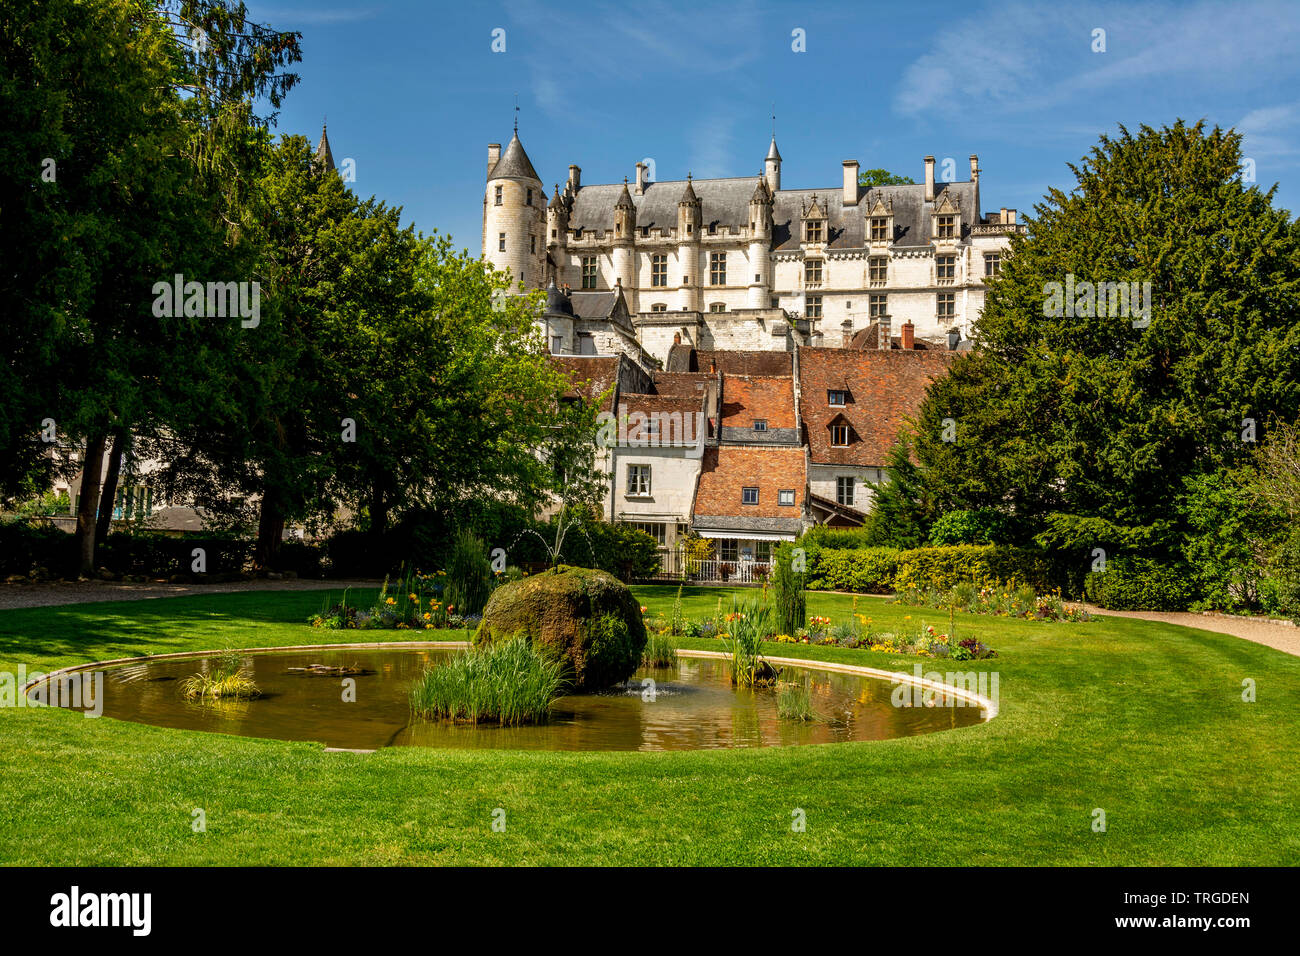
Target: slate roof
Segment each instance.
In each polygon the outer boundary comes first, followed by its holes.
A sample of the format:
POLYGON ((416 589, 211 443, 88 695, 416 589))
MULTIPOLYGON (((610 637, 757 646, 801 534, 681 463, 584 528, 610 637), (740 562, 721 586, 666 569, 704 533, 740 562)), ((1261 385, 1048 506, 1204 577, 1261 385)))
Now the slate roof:
POLYGON ((610 317, 617 301, 618 295, 615 291, 576 291, 568 294, 572 305, 572 312, 577 318, 592 319, 602 319, 610 317))
POLYGON ((877 467, 885 465, 906 417, 917 413, 930 382, 948 371, 955 354, 945 351, 864 350, 820 348, 800 349, 800 409, 811 462, 818 464, 838 464, 877 467), (850 424, 850 444, 846 447, 831 446, 830 424, 837 420, 850 424), (848 402, 845 407, 829 406, 827 390, 848 390, 848 402))
MULTIPOLYGON (((797 250, 800 246, 800 215, 815 195, 827 210, 827 249, 864 249, 869 206, 879 197, 892 202, 896 248, 925 247, 931 242, 931 216, 935 205, 946 194, 958 200, 965 238, 971 223, 979 221, 975 201, 975 184, 971 182, 937 183, 935 203, 924 202, 924 184, 905 184, 861 189, 857 206, 844 206, 841 186, 813 189, 783 189, 775 192, 772 209, 772 249, 797 250)), ((755 177, 744 177, 648 183, 642 195, 632 197, 638 228, 676 230, 678 204, 689 186, 701 201, 701 224, 706 230, 712 225, 720 232, 734 228, 743 232, 750 225, 749 204, 755 193, 755 177)), ((568 227, 586 232, 613 229, 614 211, 625 184, 585 185, 576 191, 568 227)))
POLYGON ((336 169, 327 135, 327 131, 326 124, 322 124, 322 134, 315 151, 314 156, 315 163, 321 164, 323 168, 332 169, 336 169))
POLYGON ((529 180, 541 182, 523 147, 516 132, 488 176, 488 180, 503 179, 529 180))

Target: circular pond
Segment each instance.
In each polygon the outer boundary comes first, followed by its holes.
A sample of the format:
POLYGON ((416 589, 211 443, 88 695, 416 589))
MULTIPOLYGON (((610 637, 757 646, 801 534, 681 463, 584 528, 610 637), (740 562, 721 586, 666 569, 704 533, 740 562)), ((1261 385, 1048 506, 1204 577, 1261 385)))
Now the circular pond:
POLYGON ((775 689, 749 691, 732 688, 724 660, 682 654, 675 668, 640 670, 632 680, 601 692, 559 698, 547 724, 521 727, 477 726, 414 718, 407 703, 410 684, 427 668, 448 660, 453 648, 390 646, 273 650, 240 653, 240 660, 262 692, 255 700, 200 703, 184 700, 180 685, 185 678, 217 666, 213 657, 153 658, 102 667, 102 716, 166 727, 286 740, 323 742, 327 747, 370 751, 387 746, 570 751, 651 751, 801 745, 904 737, 981 723, 986 717, 979 706, 894 706, 890 680, 811 667, 782 665, 782 679, 807 681, 817 721, 803 722, 779 718, 775 689), (313 665, 359 669, 349 685, 339 673, 312 673, 313 665))

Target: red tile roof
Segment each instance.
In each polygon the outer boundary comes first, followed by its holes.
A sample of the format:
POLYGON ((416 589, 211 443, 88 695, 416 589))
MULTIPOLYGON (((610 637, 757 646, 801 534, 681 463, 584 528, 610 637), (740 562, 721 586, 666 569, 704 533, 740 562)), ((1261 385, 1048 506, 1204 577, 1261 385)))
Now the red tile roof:
POLYGON ((792 429, 796 427, 794 400, 793 379, 789 377, 745 376, 728 374, 723 376, 721 414, 723 427, 750 428, 754 420, 766 420, 769 429, 787 428, 792 429))
POLYGON ((662 444, 670 445, 695 444, 701 431, 707 436, 708 426, 704 416, 704 397, 702 393, 688 397, 680 397, 625 393, 619 397, 620 440, 637 441, 652 437, 662 444), (658 432, 646 431, 646 425, 651 421, 658 421, 658 432), (627 425, 622 424, 626 415, 627 425))
MULTIPOLYGON (((547 358, 560 371, 566 374, 574 386, 567 397, 581 396, 589 401, 598 397, 617 382, 620 356, 563 356, 551 355, 547 358)), ((601 404, 601 411, 611 411, 615 394, 612 390, 601 404)))
POLYGON ((655 371, 654 376, 654 387, 657 394, 666 396, 689 397, 703 395, 709 382, 716 377, 705 372, 669 372, 655 371))
POLYGON ((799 351, 800 373, 800 409, 812 463, 878 466, 885 464, 905 418, 916 415, 930 382, 947 373, 955 353, 944 351, 865 350, 804 348, 799 351), (851 426, 849 447, 832 447, 830 424, 839 416, 851 426), (829 406, 827 391, 833 390, 849 391, 846 407, 829 406))
POLYGON ((799 518, 802 514, 806 488, 805 451, 800 447, 721 446, 705 449, 693 512, 698 516, 736 516, 762 518, 799 518), (742 487, 759 487, 759 501, 757 505, 742 505, 742 487), (793 506, 778 505, 778 490, 795 490, 795 502, 793 506))

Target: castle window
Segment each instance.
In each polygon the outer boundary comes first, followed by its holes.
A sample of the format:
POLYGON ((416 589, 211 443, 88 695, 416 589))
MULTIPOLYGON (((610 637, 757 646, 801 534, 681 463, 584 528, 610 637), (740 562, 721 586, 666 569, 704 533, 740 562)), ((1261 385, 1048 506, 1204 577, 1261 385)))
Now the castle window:
POLYGON ((581 332, 576 334, 576 353, 580 355, 596 355, 597 351, 594 336, 590 333, 585 333, 581 332))
POLYGON ((991 277, 1000 275, 1001 269, 1001 254, 996 252, 984 254, 985 275, 991 277))
POLYGON ((526 205, 531 206, 533 205, 533 191, 530 187, 526 192, 526 205))
POLYGON ((581 289, 597 289, 597 258, 594 256, 583 256, 581 262, 581 289))
POLYGON ((708 229, 708 235, 717 235, 717 227, 716 223, 710 223, 708 229))
POLYGON ((828 405, 842 407, 846 405, 847 392, 843 390, 828 390, 828 405))
POLYGON ((714 252, 710 254, 710 283, 713 285, 725 285, 727 280, 726 275, 726 253, 714 252))
POLYGON ((849 426, 846 424, 838 424, 831 427, 831 444, 835 447, 847 447, 849 443, 849 426))
POLYGON ((536 236, 531 234, 530 239, 530 253, 536 254, 536 236))
POLYGON ((888 227, 889 220, 885 217, 873 217, 870 221, 870 235, 871 241, 885 241, 889 240, 888 227))
POLYGON ((809 220, 805 222, 805 241, 809 243, 819 243, 823 242, 824 236, 824 220, 809 220))
POLYGON ((502 232, 499 235, 499 252, 506 252, 506 233, 502 232))
POLYGON ((936 277, 939 279, 946 279, 950 280, 955 278, 956 255, 942 255, 936 257, 936 277))
POLYGON ((686 231, 687 235, 691 235, 693 232, 693 224, 687 223, 686 227, 686 231))
POLYGON ((869 258, 869 281, 873 283, 885 283, 887 279, 888 262, 888 258, 883 256, 877 256, 869 258))
POLYGON ((821 318, 823 314, 822 296, 819 295, 807 296, 806 303, 806 314, 808 318, 821 318))
POLYGON ((563 337, 559 335, 553 335, 551 338, 551 354, 560 354, 563 349, 563 337))
POLYGON ((936 312, 937 317, 941 319, 948 318, 954 318, 956 314, 955 306, 956 298, 956 293, 953 292, 937 293, 936 312))
POLYGON ((955 238, 956 218, 954 215, 941 215, 936 217, 937 225, 937 234, 938 238, 955 238))
POLYGON ((552 228, 551 233, 551 238, 554 239, 558 238, 558 230, 552 228))
POLYGON ((727 311, 725 303, 720 302, 710 303, 709 311, 712 313, 724 313, 727 311))
POLYGON ((667 306, 663 303, 656 303, 651 305, 651 313, 663 313, 667 311, 667 306))
POLYGON ((757 505, 759 502, 759 488, 754 486, 742 488, 742 505, 757 505))
POLYGON ((870 294, 869 298, 868 317, 874 319, 884 318, 887 314, 887 296, 884 294, 870 294))
POLYGON ((651 256, 651 283, 652 287, 667 287, 667 256, 663 254, 656 254, 651 256))
POLYGON ((823 263, 821 259, 810 259, 805 261, 805 281, 809 286, 820 285, 822 279, 823 263))
POLYGON ((648 226, 642 226, 641 229, 641 234, 643 238, 648 238, 650 231, 648 226))
POLYGON ((838 504, 845 506, 853 506, 854 502, 854 478, 851 476, 841 476, 836 478, 836 500, 838 504))
POLYGON ((494 191, 494 204, 498 206, 503 205, 503 186, 497 185, 494 191))

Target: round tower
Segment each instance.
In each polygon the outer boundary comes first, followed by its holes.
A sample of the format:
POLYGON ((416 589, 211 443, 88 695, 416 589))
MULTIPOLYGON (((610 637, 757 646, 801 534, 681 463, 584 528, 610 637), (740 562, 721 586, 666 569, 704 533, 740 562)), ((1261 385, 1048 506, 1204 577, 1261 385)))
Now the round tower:
MULTIPOLYGON (((527 289, 541 288, 544 281, 546 234, 545 197, 541 182, 523 148, 516 131, 510 142, 488 172, 484 206, 483 256, 496 269, 510 272, 512 279, 511 291, 519 291, 520 283, 527 289)), ((495 151, 490 147, 489 160, 495 151)))
POLYGON ((558 285, 564 281, 563 266, 566 258, 569 206, 556 183, 547 211, 547 249, 549 261, 555 265, 549 279, 558 285))
POLYGON ((621 195, 615 205, 614 212, 614 228, 612 261, 615 284, 623 287, 629 310, 635 313, 636 309, 634 301, 636 284, 635 261, 635 244, 636 210, 625 178, 621 195))
POLYGON ((679 245, 678 252, 678 266, 682 274, 682 281, 678 290, 678 308, 687 311, 698 311, 697 290, 700 284, 699 270, 700 264, 700 230, 702 218, 702 205, 693 188, 691 177, 688 172, 687 185, 678 204, 677 236, 679 245))
POLYGON ((768 153, 765 159, 765 177, 769 190, 774 194, 781 189, 780 171, 782 159, 773 135, 768 153))
POLYGON ((772 232, 772 195, 763 176, 759 176, 749 204, 750 222, 750 237, 748 255, 752 280, 748 286, 747 307, 756 309, 769 308, 772 283, 770 247, 772 232))

